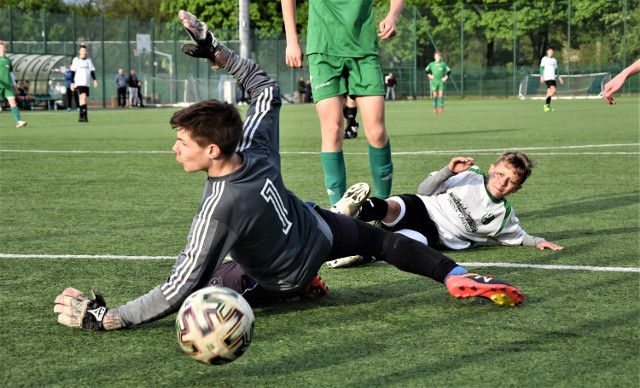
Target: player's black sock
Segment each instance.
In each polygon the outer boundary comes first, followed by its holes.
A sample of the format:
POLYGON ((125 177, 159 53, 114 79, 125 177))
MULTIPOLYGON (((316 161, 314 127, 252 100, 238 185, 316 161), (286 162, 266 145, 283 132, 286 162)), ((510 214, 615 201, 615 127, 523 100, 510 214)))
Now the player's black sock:
POLYGON ((357 107, 347 107, 345 106, 343 110, 343 114, 345 118, 349 121, 355 121, 355 118, 357 114, 357 107))
POLYGON ((551 98, 549 95, 546 99, 546 105, 550 105, 551 99, 551 98))
POLYGON ((455 262, 440 252, 428 246, 418 242, 398 233, 389 232, 379 228, 358 227, 358 247, 366 247, 365 254, 370 254, 391 264, 403 271, 429 277, 439 282, 444 283, 445 278, 457 265, 455 262))
POLYGON ((375 197, 367 199, 360 209, 360 212, 357 218, 363 221, 368 222, 372 221, 381 220, 385 217, 388 210, 388 205, 385 200, 375 197))

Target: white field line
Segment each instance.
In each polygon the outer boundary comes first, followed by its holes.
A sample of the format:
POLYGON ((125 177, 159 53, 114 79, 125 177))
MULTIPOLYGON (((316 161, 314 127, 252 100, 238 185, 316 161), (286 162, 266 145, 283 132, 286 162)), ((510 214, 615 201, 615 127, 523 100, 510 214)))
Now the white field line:
MULTIPOLYGON (((640 151, 624 151, 598 152, 594 151, 578 152, 537 152, 539 151, 589 149, 590 148, 625 147, 639 147, 640 143, 628 143, 624 144, 602 144, 563 146, 531 147, 518 147, 475 149, 445 150, 393 152, 392 155, 429 155, 452 154, 487 154, 500 153, 508 150, 529 151, 528 153, 540 155, 639 155, 640 151)), ((0 149, 0 153, 39 153, 62 154, 172 154, 173 152, 168 150, 164 151, 151 150, 147 151, 139 151, 133 150, 129 151, 85 150, 30 150, 0 149)), ((281 151, 281 154, 304 155, 315 155, 320 152, 314 151, 281 151)), ((344 153, 350 155, 356 155, 367 154, 361 152, 344 153)))
MULTIPOLYGON (((489 267, 512 268, 526 268, 552 270, 601 271, 604 272, 629 272, 640 273, 640 268, 634 267, 610 267, 588 266, 531 264, 522 263, 468 262, 458 262, 459 265, 467 267, 489 267)), ((136 256, 114 255, 57 255, 35 254, 0 254, 0 258, 15 259, 100 259, 123 260, 158 260, 175 259, 177 256, 136 256)), ((384 262, 376 262, 382 264, 387 264, 384 262)))

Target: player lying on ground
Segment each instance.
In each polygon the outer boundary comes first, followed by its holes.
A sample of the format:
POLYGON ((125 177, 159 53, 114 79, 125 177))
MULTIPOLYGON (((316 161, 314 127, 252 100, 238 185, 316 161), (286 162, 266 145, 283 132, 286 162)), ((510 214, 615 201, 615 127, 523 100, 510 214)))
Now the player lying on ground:
MULTIPOLYGON (((450 249, 459 250, 481 245, 532 246, 540 249, 563 250, 562 246, 547 241, 543 238, 530 235, 523 230, 515 213, 506 197, 522 188, 526 180, 530 176, 534 163, 526 154, 515 152, 505 152, 489 168, 488 175, 473 163, 473 158, 455 157, 439 171, 431 173, 419 186, 417 194, 398 195, 385 200, 378 198, 367 198, 370 190, 365 182, 351 186, 340 201, 331 210, 356 217, 364 222, 379 221, 384 229, 402 233, 436 249, 450 249)), ((363 258, 349 257, 328 263, 330 267, 340 267, 360 263, 363 258)))
POLYGON ((195 44, 185 44, 181 50, 190 56, 205 58, 212 67, 226 69, 245 89, 251 102, 244 125, 236 108, 224 102, 210 100, 197 103, 174 114, 170 121, 177 133, 177 140, 173 147, 177 160, 187 173, 203 171, 208 174, 201 203, 193 220, 186 247, 180 254, 167 279, 148 293, 119 307, 107 309, 101 294, 91 299, 76 289, 68 288, 56 298, 54 310, 61 324, 93 330, 114 330, 157 320, 177 311, 183 302, 191 293, 213 282, 242 291, 248 302, 285 299, 298 295, 317 275, 318 270, 324 262, 348 255, 359 254, 375 255, 402 270, 429 277, 446 285, 451 295, 462 298, 477 297, 489 298, 498 304, 514 306, 525 300, 522 291, 499 280, 470 273, 439 252, 404 236, 381 229, 347 216, 307 205, 285 188, 281 175, 279 148, 279 116, 281 101, 278 85, 254 62, 242 58, 218 42, 206 25, 188 12, 180 11, 179 17, 195 44), (228 253, 235 259, 221 266, 228 253))

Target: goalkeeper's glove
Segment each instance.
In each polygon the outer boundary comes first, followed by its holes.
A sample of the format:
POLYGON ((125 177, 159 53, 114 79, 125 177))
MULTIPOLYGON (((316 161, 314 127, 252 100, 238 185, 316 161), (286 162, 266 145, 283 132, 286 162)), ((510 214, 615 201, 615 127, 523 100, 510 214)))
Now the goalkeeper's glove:
POLYGON ((211 67, 215 70, 217 70, 225 65, 231 51, 219 43, 219 41, 208 28, 206 24, 200 20, 194 15, 181 9, 178 15, 186 31, 189 35, 193 43, 187 43, 183 45, 181 49, 183 53, 196 58, 205 58, 211 67))
POLYGON ((64 292, 56 297, 55 301, 54 312, 58 314, 58 322, 66 326, 88 330, 97 331, 116 329, 121 327, 118 309, 107 310, 105 300, 101 293, 94 289, 92 291, 93 298, 91 300, 85 293, 73 288, 66 288, 64 292), (105 328, 104 320, 106 316, 110 316, 109 323, 105 328), (115 319, 116 325, 112 324, 115 319))

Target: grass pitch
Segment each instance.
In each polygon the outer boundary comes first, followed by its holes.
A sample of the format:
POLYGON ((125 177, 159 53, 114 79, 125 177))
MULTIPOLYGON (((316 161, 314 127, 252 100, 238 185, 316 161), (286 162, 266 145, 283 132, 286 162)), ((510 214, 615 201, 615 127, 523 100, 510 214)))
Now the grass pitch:
MULTIPOLYGON (((184 173, 170 151, 176 134, 168 125, 172 109, 90 110, 88 124, 78 123, 76 112, 24 112, 29 127, 16 130, 9 112, 0 113, 0 285, 0 379, 4 386, 280 386, 291 387, 314 386, 630 386, 638 384, 640 373, 639 339, 639 272, 547 269, 535 265, 639 268, 640 264, 640 111, 637 98, 622 98, 614 108, 597 101, 553 101, 554 113, 543 113, 541 101, 448 101, 443 115, 432 115, 430 101, 387 103, 387 118, 395 164, 394 193, 413 193, 426 174, 445 165, 455 155, 471 156, 486 169, 504 149, 526 150, 539 164, 522 190, 509 198, 526 231, 565 246, 561 252, 499 247, 447 253, 470 268, 511 282, 523 290, 528 298, 522 307, 510 309, 476 301, 459 301, 450 297, 442 285, 383 264, 341 270, 321 269, 321 275, 332 290, 325 299, 256 309, 256 337, 245 355, 232 364, 216 367, 202 365, 185 356, 176 343, 173 316, 134 329, 107 333, 84 332, 58 325, 53 310, 53 298, 68 285, 87 291, 93 286, 104 292, 109 307, 122 304, 150 290, 168 276, 173 259, 104 259, 105 255, 175 257, 185 245, 189 225, 198 205, 205 175, 184 173), (529 267, 496 267, 486 263, 533 265, 529 267), (86 255, 90 258, 63 258, 67 255, 86 255)), ((313 105, 287 105, 281 111, 281 143, 283 174, 286 184, 303 199, 327 206, 319 155, 319 126, 313 105)), ((365 138, 344 141, 349 182, 369 181, 365 138)))

